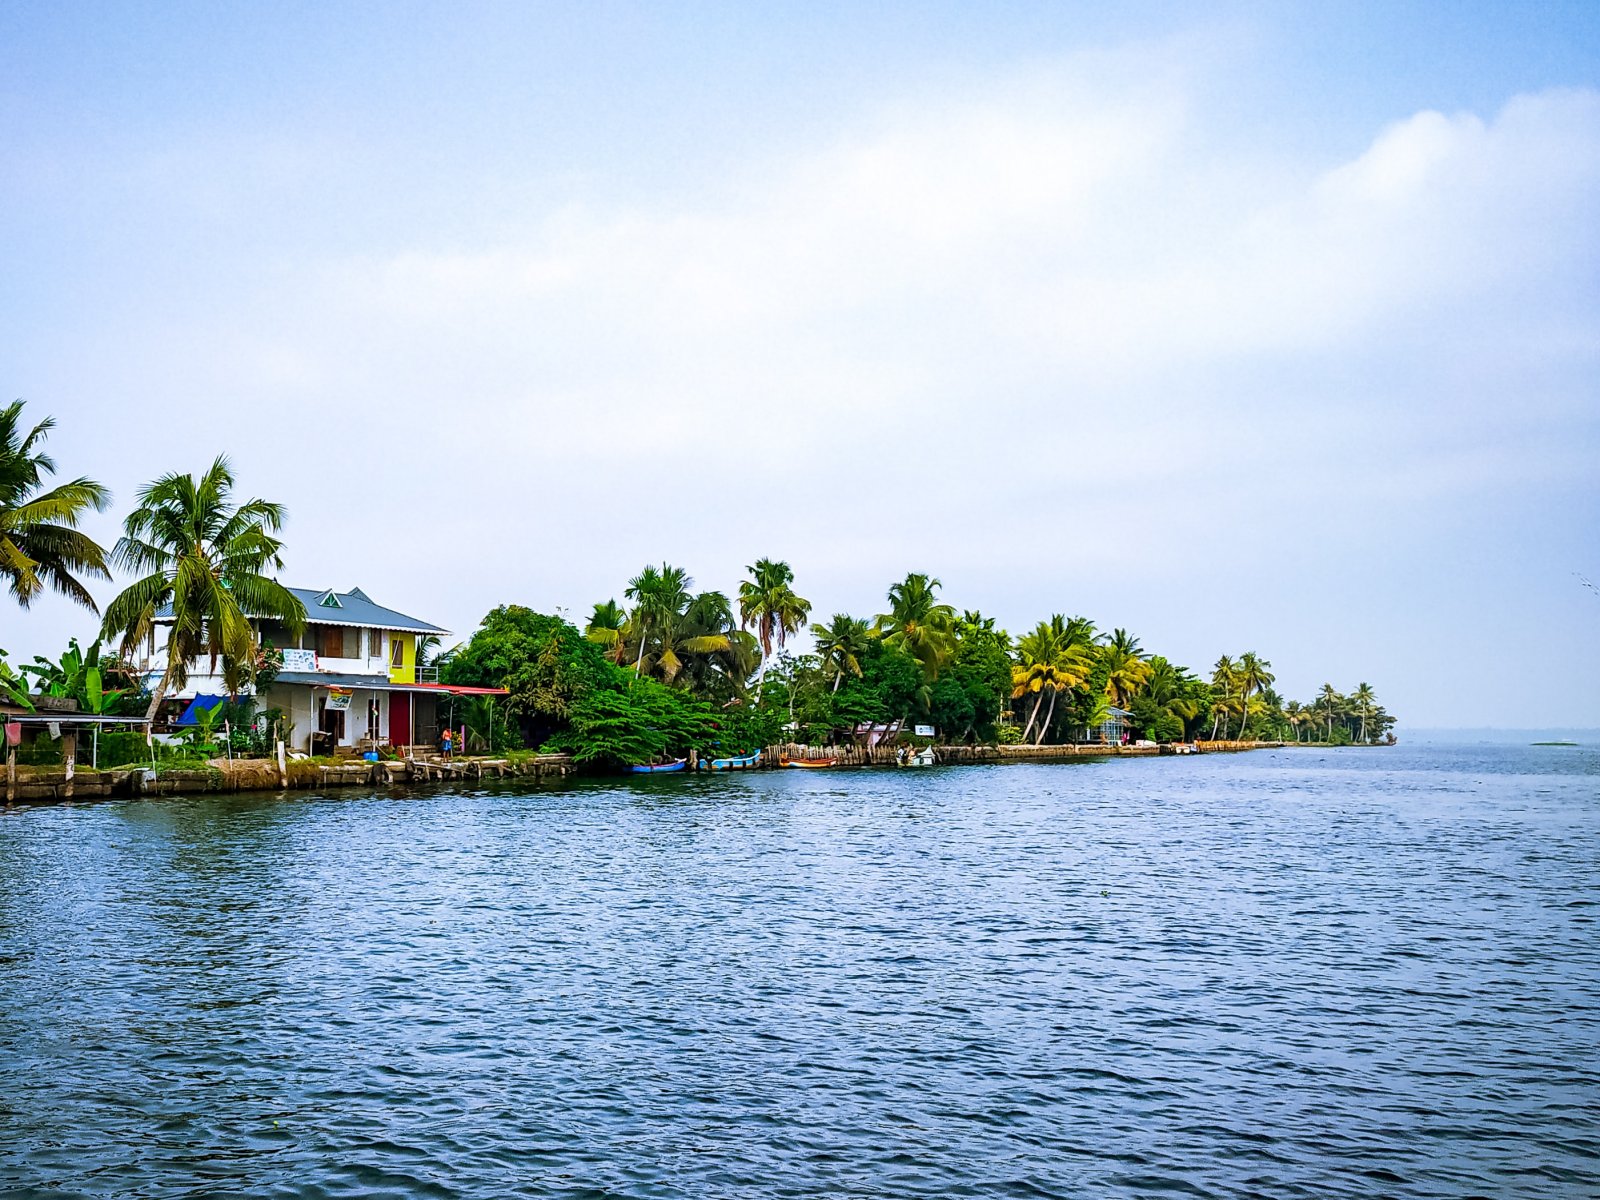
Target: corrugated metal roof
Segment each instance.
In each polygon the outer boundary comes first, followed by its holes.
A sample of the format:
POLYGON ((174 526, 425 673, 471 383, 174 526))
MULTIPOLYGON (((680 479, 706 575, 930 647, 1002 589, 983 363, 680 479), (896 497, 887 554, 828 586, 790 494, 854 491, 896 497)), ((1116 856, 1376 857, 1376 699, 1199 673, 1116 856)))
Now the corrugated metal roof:
MULTIPOLYGON (((329 589, 318 590, 289 587, 289 591, 303 604, 309 623, 369 627, 403 632, 447 634, 448 630, 374 603, 358 587, 342 594, 329 589), (327 603, 329 596, 338 603, 327 603)), ((172 616, 171 606, 164 606, 155 613, 155 620, 170 620, 172 616)))
POLYGON ((373 627, 410 632, 445 634, 449 631, 377 604, 357 587, 346 593, 338 593, 328 589, 318 591, 290 587, 289 591, 304 604, 309 622, 373 627), (337 601, 337 606, 323 603, 329 596, 337 601))

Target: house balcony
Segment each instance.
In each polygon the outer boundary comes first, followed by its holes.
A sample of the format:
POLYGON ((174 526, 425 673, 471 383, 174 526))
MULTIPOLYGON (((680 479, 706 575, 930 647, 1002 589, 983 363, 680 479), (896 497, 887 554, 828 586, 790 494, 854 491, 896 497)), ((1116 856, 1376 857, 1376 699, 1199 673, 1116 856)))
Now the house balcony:
POLYGON ((390 669, 384 657, 336 657, 320 655, 310 650, 296 649, 284 649, 282 672, 332 674, 369 677, 374 682, 386 682, 390 676, 390 669))

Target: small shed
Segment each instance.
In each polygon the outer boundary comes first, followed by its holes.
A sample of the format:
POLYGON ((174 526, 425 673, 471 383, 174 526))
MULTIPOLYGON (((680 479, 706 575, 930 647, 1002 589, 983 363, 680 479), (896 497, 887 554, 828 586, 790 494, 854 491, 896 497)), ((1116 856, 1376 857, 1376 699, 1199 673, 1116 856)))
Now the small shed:
POLYGON ((1115 706, 1109 706, 1105 720, 1090 730, 1090 740, 1110 745, 1118 745, 1126 741, 1131 731, 1132 712, 1115 706))
MULTIPOLYGON (((97 740, 100 729, 117 726, 148 729, 150 722, 144 717, 94 715, 78 713, 74 708, 49 708, 31 711, 8 705, 0 707, 0 726, 6 751, 5 768, 5 800, 8 805, 15 801, 17 778, 17 749, 28 735, 61 739, 63 764, 67 784, 70 788, 78 760, 78 740, 81 733, 97 740)), ((53 698, 33 697, 34 701, 53 698)))

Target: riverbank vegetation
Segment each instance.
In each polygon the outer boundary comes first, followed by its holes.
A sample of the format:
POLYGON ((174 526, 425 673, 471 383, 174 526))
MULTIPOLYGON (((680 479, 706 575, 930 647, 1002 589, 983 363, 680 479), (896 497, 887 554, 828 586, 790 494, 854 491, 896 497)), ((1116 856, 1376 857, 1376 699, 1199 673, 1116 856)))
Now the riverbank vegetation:
MULTIPOLYGON (((827 746, 883 738, 1044 746, 1086 742, 1240 740, 1357 744, 1391 742, 1394 722, 1365 681, 1345 695, 1330 683, 1306 701, 1286 700, 1276 691, 1272 663, 1253 650, 1223 656, 1202 673, 1148 650, 1132 632, 1067 613, 1048 613, 1015 637, 979 610, 955 607, 937 578, 916 572, 888 585, 880 613, 815 615, 787 562, 761 557, 733 593, 698 588, 685 568, 669 563, 645 566, 613 596, 594 603, 583 626, 513 604, 494 608, 468 639, 437 658, 442 683, 507 691, 462 702, 469 751, 500 753, 523 748, 570 752, 579 762, 613 767, 699 754, 734 756, 785 741, 827 746)), ((142 489, 110 556, 77 528, 84 515, 111 502, 105 487, 83 476, 47 489, 56 464, 42 451, 50 420, 26 428, 20 401, 0 410, 0 580, 23 609, 47 586, 95 611, 85 579, 107 579, 113 566, 136 577, 109 605, 91 650, 16 668, 0 648, 0 701, 27 708, 38 695, 70 696, 82 712, 151 714, 197 660, 217 664, 240 706, 275 666, 246 616, 268 617, 297 632, 305 613, 273 574, 280 566, 282 506, 259 498, 233 503, 233 472, 221 457, 199 476, 166 474, 142 489), (130 656, 165 610, 177 619, 165 670, 151 689, 123 658, 101 657, 101 638, 130 656)), ((219 745, 208 717, 196 738, 208 750, 219 745)))

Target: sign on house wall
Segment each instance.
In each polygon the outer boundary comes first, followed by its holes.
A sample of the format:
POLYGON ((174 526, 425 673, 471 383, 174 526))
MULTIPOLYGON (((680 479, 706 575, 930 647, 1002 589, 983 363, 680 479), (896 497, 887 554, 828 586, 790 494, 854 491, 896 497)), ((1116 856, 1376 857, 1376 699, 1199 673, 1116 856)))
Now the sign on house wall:
POLYGON ((330 688, 325 708, 329 711, 350 711, 352 696, 351 689, 334 687, 330 688))
POLYGON ((316 656, 314 651, 306 649, 283 649, 283 661, 282 670, 297 671, 316 671, 316 656))

